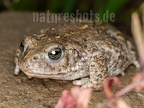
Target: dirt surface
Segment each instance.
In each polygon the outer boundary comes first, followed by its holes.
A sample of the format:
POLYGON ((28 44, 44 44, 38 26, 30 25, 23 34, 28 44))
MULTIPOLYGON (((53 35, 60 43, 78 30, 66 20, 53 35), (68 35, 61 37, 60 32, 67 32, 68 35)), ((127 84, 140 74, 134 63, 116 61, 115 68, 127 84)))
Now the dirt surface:
MULTIPOLYGON (((32 13, 24 13, 18 12, 20 13, 10 12, 6 12, 4 13, 0 13, 0 108, 49 108, 54 106, 60 96, 61 92, 66 89, 70 90, 69 89, 73 86, 70 81, 62 81, 47 79, 42 79, 34 78, 30 80, 27 77, 24 73, 19 74, 21 75, 15 76, 13 72, 14 70, 14 59, 15 51, 18 47, 25 34, 30 34, 40 30, 40 29, 45 28, 47 27, 45 26, 50 26, 50 24, 46 23, 34 23, 33 20, 32 13)), ((144 90, 139 93, 132 91, 124 96, 122 98, 132 106, 135 108, 144 108, 144 90)), ((119 76, 119 77, 122 82, 122 86, 119 88, 115 88, 115 91, 122 88, 131 82, 131 79, 136 72, 135 73, 135 69, 132 65, 126 72, 126 76, 119 76)), ((102 91, 100 92, 94 92, 91 100, 89 108, 95 108, 98 103, 103 101, 105 97, 103 92, 102 91)))

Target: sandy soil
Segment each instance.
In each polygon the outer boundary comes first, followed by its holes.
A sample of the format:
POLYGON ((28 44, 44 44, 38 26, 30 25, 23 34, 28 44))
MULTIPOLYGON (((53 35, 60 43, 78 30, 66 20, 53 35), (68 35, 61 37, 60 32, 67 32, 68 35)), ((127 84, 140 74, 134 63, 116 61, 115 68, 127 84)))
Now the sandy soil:
MULTIPOLYGON (((26 13, 18 12, 20 13, 10 12, 6 12, 4 13, 0 13, 0 108, 49 108, 54 106, 63 90, 68 89, 68 90, 73 86, 70 81, 62 81, 47 79, 42 79, 34 78, 30 80, 27 77, 24 73, 19 74, 21 75, 16 76, 13 74, 14 68, 14 59, 15 51, 19 45, 21 40, 23 39, 23 35, 26 34, 30 34, 40 30, 42 28, 47 28, 45 27, 50 25, 46 23, 34 23, 32 19, 32 13, 26 13)), ((129 104, 135 108, 144 108, 144 90, 139 93, 132 91, 124 96, 122 98, 128 102, 129 104)), ((114 89, 115 91, 122 88, 126 85, 130 83, 131 79, 136 72, 135 73, 135 69, 132 65, 126 72, 126 76, 119 76, 122 82, 122 86, 120 88, 116 88, 114 89)), ((105 97, 102 91, 100 92, 94 92, 91 100, 89 108, 95 108, 98 103, 103 101, 105 97)))

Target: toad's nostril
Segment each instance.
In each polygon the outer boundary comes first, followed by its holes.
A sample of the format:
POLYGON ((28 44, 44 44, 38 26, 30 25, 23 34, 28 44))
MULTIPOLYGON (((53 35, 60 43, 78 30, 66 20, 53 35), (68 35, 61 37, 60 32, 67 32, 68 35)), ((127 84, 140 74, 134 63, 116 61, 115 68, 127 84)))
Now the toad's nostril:
POLYGON ((39 58, 40 57, 36 55, 32 58, 35 60, 38 60, 39 58))

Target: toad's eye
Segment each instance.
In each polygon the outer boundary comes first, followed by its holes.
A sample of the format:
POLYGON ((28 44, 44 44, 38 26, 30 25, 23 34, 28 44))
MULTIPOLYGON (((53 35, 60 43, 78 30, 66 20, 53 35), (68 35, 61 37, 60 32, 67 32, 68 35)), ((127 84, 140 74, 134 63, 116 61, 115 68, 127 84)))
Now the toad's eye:
POLYGON ((53 60, 59 60, 62 56, 63 52, 61 48, 54 48, 52 49, 48 52, 48 54, 49 58, 53 60))
POLYGON ((20 47, 24 48, 24 44, 23 46, 24 41, 25 40, 21 41, 20 46, 20 47))

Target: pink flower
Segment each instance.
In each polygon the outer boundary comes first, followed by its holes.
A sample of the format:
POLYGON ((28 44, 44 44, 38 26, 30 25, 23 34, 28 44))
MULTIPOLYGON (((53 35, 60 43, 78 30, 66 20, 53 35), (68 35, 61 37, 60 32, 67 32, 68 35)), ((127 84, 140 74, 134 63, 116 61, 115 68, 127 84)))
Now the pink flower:
POLYGON ((92 89, 91 88, 83 89, 79 87, 75 87, 71 89, 71 91, 66 90, 62 92, 62 95, 59 100, 55 107, 56 108, 72 108, 72 106, 76 105, 77 107, 78 108, 87 108, 89 100, 90 100, 92 92, 92 89))
POLYGON ((132 108, 123 100, 121 99, 117 101, 117 107, 115 108, 132 108))
POLYGON ((144 74, 142 73, 137 73, 134 77, 133 79, 133 83, 136 83, 136 87, 135 88, 137 91, 141 91, 144 87, 144 74))

